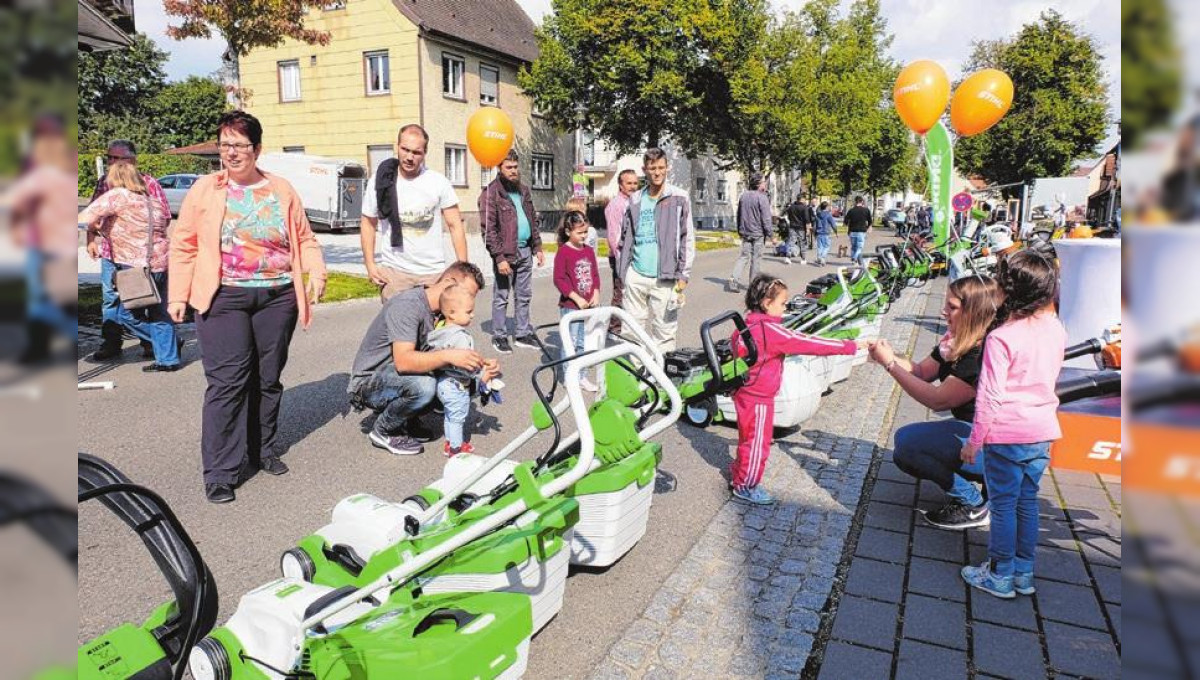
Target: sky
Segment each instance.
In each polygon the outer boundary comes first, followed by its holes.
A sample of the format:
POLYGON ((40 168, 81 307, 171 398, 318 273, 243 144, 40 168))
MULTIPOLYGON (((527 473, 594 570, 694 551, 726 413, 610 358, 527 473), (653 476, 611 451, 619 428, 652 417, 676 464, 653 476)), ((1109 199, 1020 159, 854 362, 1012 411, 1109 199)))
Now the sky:
MULTIPOLYGON (((1015 35, 1024 24, 1035 21, 1044 9, 1053 7, 1093 37, 1101 54, 1110 85, 1110 106, 1114 114, 1120 110, 1120 2, 1115 0, 952 0, 881 0, 883 14, 894 37, 890 53, 900 63, 921 59, 932 59, 940 63, 953 79, 958 76, 974 41, 1015 35)), ((223 43, 220 39, 175 41, 165 37, 167 22, 160 0, 135 0, 137 27, 172 55, 165 69, 170 79, 181 79, 191 75, 209 75, 219 68, 223 43)), ((516 0, 536 22, 551 11, 551 0, 516 0)), ((1189 6, 1200 4, 1176 0, 1175 4, 1186 23, 1200 22, 1200 11, 1189 6)), ((776 11, 797 10, 804 4, 804 0, 769 0, 776 11)), ((1193 62, 1200 57, 1200 50, 1193 50, 1188 56, 1193 62)), ((1197 69, 1188 69, 1194 77, 1197 69)))

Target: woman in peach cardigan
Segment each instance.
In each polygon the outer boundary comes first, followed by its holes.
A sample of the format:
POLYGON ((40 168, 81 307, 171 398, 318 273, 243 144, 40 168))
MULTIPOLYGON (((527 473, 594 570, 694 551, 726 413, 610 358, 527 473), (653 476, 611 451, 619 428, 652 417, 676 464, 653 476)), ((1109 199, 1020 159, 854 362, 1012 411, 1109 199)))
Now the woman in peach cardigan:
POLYGON ((169 263, 168 312, 176 323, 182 322, 188 305, 194 308, 203 365, 208 384, 204 398, 201 442, 206 498, 213 503, 234 501, 234 488, 255 466, 274 476, 286 473, 277 436, 278 413, 283 389, 280 380, 297 320, 306 329, 311 321, 311 308, 324 292, 326 272, 322 253, 295 190, 283 179, 259 171, 255 164, 261 150, 262 128, 257 118, 238 110, 222 115, 217 128, 223 170, 199 179, 186 196, 172 234, 169 263))

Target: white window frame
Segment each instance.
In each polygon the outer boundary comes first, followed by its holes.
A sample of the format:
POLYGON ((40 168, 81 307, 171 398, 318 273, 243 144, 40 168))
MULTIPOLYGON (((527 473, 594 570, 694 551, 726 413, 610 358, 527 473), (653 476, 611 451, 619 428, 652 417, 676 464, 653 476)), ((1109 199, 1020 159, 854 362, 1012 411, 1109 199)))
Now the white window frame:
POLYGON ((694 177, 694 200, 697 202, 706 202, 707 198, 707 177, 694 177))
POLYGON ((364 52, 363 57, 366 96, 377 96, 390 94, 390 57, 387 49, 364 52), (372 66, 377 60, 382 66, 382 88, 373 88, 372 66))
POLYGON ((452 144, 446 144, 444 154, 444 174, 454 187, 468 187, 467 172, 467 146, 452 144))
POLYGON ((466 63, 465 58, 448 52, 442 52, 442 73, 443 77, 442 94, 446 98, 465 101, 465 69, 466 63), (457 88, 447 91, 448 79, 448 73, 453 87, 453 75, 457 71, 457 88))
POLYGON ((499 107, 500 73, 499 67, 481 63, 479 67, 480 91, 480 106, 490 106, 499 107), (485 70, 495 74, 495 82, 494 80, 495 93, 490 102, 485 99, 484 87, 486 82, 484 75, 485 70))
POLYGON ((530 188, 536 190, 554 190, 554 157, 550 154, 532 154, 530 164, 530 188))
POLYGON ((480 166, 480 187, 482 188, 487 186, 498 176, 498 167, 489 168, 480 166))
POLYGON ((332 11, 341 10, 346 8, 346 2, 343 0, 332 0, 334 1, 325 2, 322 6, 322 10, 327 12, 332 11))
POLYGON ((277 61, 277 76, 279 91, 279 98, 280 102, 291 102, 300 101, 302 97, 300 66, 298 59, 277 61), (287 77, 285 70, 289 70, 292 66, 295 70, 295 92, 293 97, 287 96, 287 90, 285 84, 287 77))
POLYGON ((718 179, 716 183, 716 201, 723 204, 729 202, 728 185, 728 181, 724 179, 718 179))

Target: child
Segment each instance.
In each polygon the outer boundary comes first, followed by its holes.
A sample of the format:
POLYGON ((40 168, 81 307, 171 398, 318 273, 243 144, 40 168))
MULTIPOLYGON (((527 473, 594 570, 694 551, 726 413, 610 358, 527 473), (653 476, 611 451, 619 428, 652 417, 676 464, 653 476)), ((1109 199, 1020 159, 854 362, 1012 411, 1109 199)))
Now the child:
POLYGON ((1062 436, 1056 413, 1059 402, 1055 390, 1066 344, 1066 333, 1054 310, 1058 292, 1058 273, 1054 263, 1034 250, 1022 250, 1000 261, 996 279, 1006 297, 984 345, 984 359, 977 386, 976 408, 971 435, 960 454, 964 463, 973 463, 982 447, 991 516, 988 559, 978 567, 967 565, 961 571, 962 578, 973 587, 1003 599, 1034 593, 1033 572, 1038 530, 1038 486, 1048 464, 1050 443, 1062 436))
MULTIPOLYGON (((465 424, 470 410, 472 386, 476 379, 476 375, 456 367, 447 367, 437 371, 436 392, 444 410, 444 427, 445 433, 444 454, 449 457, 462 453, 474 453, 474 448, 470 442, 465 441, 465 424)), ((427 338, 429 349, 474 349, 473 339, 467 328, 472 322, 474 311, 474 296, 464 287, 452 286, 441 293, 439 305, 443 321, 427 338)))
MULTIPOLYGON (((598 265, 594 249, 586 244, 590 226, 584 214, 578 211, 571 211, 566 213, 559 227, 558 239, 559 247, 554 260, 554 283, 560 294, 560 317, 574 310, 595 307, 600 301, 600 282, 598 265)), ((584 345, 584 322, 571 323, 571 345, 574 351, 569 350, 567 339, 562 339, 564 357, 582 352, 584 345)), ((586 377, 581 377, 580 386, 587 391, 596 391, 598 387, 586 377)))
MULTIPOLYGON (((774 400, 781 384, 784 358, 791 355, 849 355, 868 345, 865 341, 831 340, 803 334, 786 329, 781 323, 789 296, 787 287, 781 279, 761 273, 750 284, 744 298, 749 314, 745 320, 758 352, 757 361, 749 370, 745 384, 732 394, 736 409, 739 435, 737 455, 731 467, 732 494, 737 498, 758 505, 772 505, 776 500, 759 485, 764 471, 773 437, 774 400)), ((731 346, 737 356, 747 356, 740 334, 734 333, 731 346)))

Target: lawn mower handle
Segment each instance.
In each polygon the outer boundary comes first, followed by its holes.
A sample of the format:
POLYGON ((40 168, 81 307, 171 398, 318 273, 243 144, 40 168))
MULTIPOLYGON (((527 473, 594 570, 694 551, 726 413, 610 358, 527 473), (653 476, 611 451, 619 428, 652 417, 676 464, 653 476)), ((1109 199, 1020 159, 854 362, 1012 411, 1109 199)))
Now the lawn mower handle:
MULTIPOLYGON (((758 350, 755 342, 742 315, 736 311, 731 310, 720 315, 702 322, 700 329, 701 340, 713 382, 710 389, 705 389, 704 393, 721 391, 724 387, 725 382, 723 373, 712 336, 712 329, 730 321, 735 325, 738 335, 742 337, 747 352, 746 361, 748 366, 752 366, 757 362, 758 350)), ((734 360, 738 359, 735 352, 734 360)))

